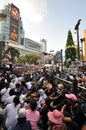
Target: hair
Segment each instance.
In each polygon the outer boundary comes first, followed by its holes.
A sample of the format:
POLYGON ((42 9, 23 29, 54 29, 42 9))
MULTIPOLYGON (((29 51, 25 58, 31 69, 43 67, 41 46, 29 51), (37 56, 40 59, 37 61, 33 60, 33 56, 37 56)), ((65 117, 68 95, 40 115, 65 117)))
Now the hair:
POLYGON ((6 83, 5 84, 6 88, 9 88, 9 82, 8 82, 6 83))
POLYGON ((13 100, 13 102, 15 106, 19 104, 20 103, 19 98, 19 96, 15 96, 13 100))
POLYGON ((37 105, 37 101, 33 99, 31 99, 30 102, 30 106, 32 111, 36 110, 37 105))
POLYGON ((17 119, 19 124, 21 124, 26 121, 26 117, 22 117, 24 118, 19 118, 17 119))
POLYGON ((11 89, 9 92, 10 97, 11 96, 15 94, 14 91, 14 89, 11 89))
POLYGON ((67 127, 65 123, 63 123, 62 126, 57 128, 57 130, 67 130, 67 127))
POLYGON ((50 106, 51 100, 48 96, 45 100, 46 105, 49 106, 50 106))
POLYGON ((20 84, 18 83, 16 83, 16 88, 19 88, 20 86, 20 84))

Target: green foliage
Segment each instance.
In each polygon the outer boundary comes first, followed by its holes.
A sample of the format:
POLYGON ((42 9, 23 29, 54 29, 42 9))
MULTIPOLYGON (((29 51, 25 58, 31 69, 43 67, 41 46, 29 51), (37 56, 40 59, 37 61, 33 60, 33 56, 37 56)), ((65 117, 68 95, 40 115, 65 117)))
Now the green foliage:
POLYGON ((36 54, 29 54, 25 56, 26 62, 30 64, 37 64, 37 62, 40 58, 40 56, 36 54))
POLYGON ((71 31, 69 29, 68 33, 66 45, 65 54, 65 60, 67 61, 69 58, 71 61, 75 61, 76 57, 76 47, 75 47, 72 35, 71 31))
POLYGON ((69 29, 68 33, 66 45, 66 47, 69 46, 74 45, 74 43, 71 31, 69 29))
POLYGON ((5 55, 8 54, 10 51, 12 58, 10 60, 10 61, 15 62, 15 58, 18 58, 20 54, 18 49, 16 49, 13 47, 10 46, 6 49, 8 50, 5 50, 3 55, 7 56, 5 55))
POLYGON ((17 58, 17 62, 20 64, 24 64, 26 61, 26 60, 25 56, 20 56, 17 58))
POLYGON ((71 59, 71 61, 75 61, 76 55, 76 49, 74 48, 70 48, 65 50, 65 55, 66 59, 71 59))

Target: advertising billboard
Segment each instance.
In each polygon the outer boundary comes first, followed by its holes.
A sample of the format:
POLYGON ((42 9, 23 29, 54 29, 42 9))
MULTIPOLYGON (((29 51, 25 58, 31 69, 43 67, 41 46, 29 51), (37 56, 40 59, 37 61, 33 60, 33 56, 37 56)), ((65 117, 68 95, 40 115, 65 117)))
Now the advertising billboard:
POLYGON ((13 41, 13 43, 18 44, 18 31, 19 17, 19 10, 15 5, 11 4, 10 15, 10 36, 9 36, 11 41, 13 41))

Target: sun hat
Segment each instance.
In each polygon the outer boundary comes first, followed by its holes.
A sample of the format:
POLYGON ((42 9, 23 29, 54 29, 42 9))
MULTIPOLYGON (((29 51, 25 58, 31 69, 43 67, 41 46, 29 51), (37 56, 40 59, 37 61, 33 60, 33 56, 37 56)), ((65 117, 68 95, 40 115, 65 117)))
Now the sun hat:
POLYGON ((73 101, 77 101, 78 100, 76 96, 74 95, 76 94, 71 93, 69 94, 65 94, 66 98, 71 99, 73 101))
POLYGON ((18 112, 18 118, 22 118, 26 117, 26 109, 24 108, 20 108, 20 110, 18 112))
POLYGON ((56 124, 61 125, 63 123, 62 118, 62 113, 59 111, 55 109, 55 110, 52 111, 54 112, 50 112, 49 110, 48 115, 48 117, 50 121, 56 124))

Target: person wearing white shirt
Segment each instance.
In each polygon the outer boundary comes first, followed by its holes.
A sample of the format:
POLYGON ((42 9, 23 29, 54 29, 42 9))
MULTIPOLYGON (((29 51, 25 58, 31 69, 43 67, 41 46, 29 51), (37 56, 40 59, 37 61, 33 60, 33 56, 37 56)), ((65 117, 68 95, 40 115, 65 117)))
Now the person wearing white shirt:
POLYGON ((30 90, 32 86, 31 81, 31 79, 29 79, 26 83, 28 90, 30 90))
POLYGON ((17 123, 17 116, 19 115, 17 115, 19 108, 20 110, 20 106, 19 97, 17 96, 15 97, 14 98, 13 103, 9 104, 4 108, 5 116, 5 126, 7 129, 7 130, 11 129, 15 127, 17 123))
POLYGON ((2 89, 0 93, 1 95, 1 101, 4 102, 5 102, 5 100, 8 96, 9 98, 9 92, 11 88, 9 88, 9 83, 6 83, 6 87, 2 89))
POLYGON ((12 79, 10 83, 9 87, 12 89, 16 87, 15 84, 14 79, 12 79))

